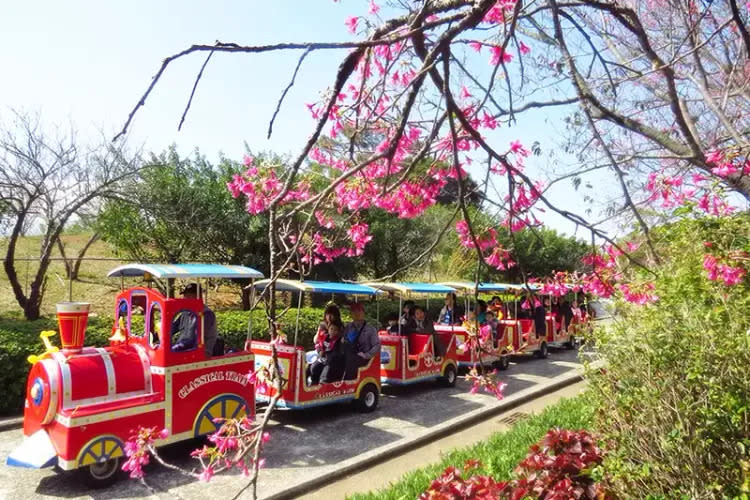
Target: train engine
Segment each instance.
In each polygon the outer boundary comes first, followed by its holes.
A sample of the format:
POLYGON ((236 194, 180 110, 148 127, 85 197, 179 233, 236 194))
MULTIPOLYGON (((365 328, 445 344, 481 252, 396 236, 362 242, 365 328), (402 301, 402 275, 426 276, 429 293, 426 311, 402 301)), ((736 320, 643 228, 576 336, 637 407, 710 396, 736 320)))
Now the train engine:
POLYGON ((88 303, 58 303, 58 320, 62 349, 54 348, 47 338, 54 332, 42 333, 48 351, 40 356, 29 356, 32 364, 27 383, 23 425, 24 441, 7 459, 8 465, 41 468, 55 465, 64 471, 77 470, 91 487, 101 487, 117 480, 125 458, 124 445, 141 426, 167 430, 167 437, 156 444, 161 445, 193 438, 213 432, 220 426, 219 418, 234 418, 254 413, 254 388, 247 376, 254 366, 253 354, 247 351, 211 356, 206 353, 204 342, 204 303, 198 298, 183 299, 167 298, 155 289, 136 287, 122 291, 116 298, 113 334, 107 347, 84 347, 88 303))

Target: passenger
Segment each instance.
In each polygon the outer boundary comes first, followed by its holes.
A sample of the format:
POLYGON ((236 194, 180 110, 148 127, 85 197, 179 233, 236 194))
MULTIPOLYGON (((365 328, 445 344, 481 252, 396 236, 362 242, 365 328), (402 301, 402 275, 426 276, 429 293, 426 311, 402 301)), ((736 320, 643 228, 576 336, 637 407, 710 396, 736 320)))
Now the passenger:
POLYGON ((308 384, 317 386, 320 382, 327 383, 339 381, 343 379, 346 363, 345 345, 342 341, 343 324, 334 321, 327 325, 327 332, 324 339, 320 345, 316 346, 318 356, 316 361, 307 366, 307 370, 308 384))
POLYGON ((414 311, 414 332, 419 333, 434 334, 435 332, 433 322, 426 315, 424 308, 420 306, 415 306, 414 311))
POLYGON ((445 304, 441 310, 439 316, 439 323, 441 324, 452 325, 460 323, 460 316, 458 313, 456 305, 456 295, 452 292, 448 292, 445 297, 445 304))
POLYGON ((323 320, 320 324, 315 339, 315 345, 322 343, 328 333, 329 324, 336 323, 342 324, 342 322, 339 308, 334 303, 325 307, 323 320))
POLYGON ((534 307, 533 311, 533 315, 535 330, 537 338, 540 338, 546 336, 546 310, 543 304, 535 297, 531 300, 533 300, 534 307))
POLYGON ((369 363, 373 356, 380 351, 380 341, 375 327, 367 324, 363 307, 360 303, 355 303, 350 306, 351 315, 353 321, 347 325, 344 330, 344 340, 351 347, 347 353, 346 372, 346 379, 356 379, 358 368, 369 363))
MULTIPOLYGON (((196 346, 197 340, 197 317, 193 314, 182 313, 179 317, 179 325, 177 330, 179 331, 179 337, 176 342, 172 346, 172 351, 183 351, 192 349, 196 346)), ((204 304, 203 313, 203 330, 205 354, 212 357, 217 338, 216 318, 214 313, 208 306, 204 304)), ((184 286, 181 293, 184 299, 198 299, 198 286, 195 282, 184 286)), ((172 336, 177 332, 173 331, 172 336)))
POLYGON ((567 330, 572 323, 574 314, 572 308, 570 304, 567 300, 564 300, 560 307, 560 313, 562 317, 563 323, 563 329, 567 330))
POLYGON ((490 326, 493 339, 497 340, 498 336, 499 324, 495 317, 494 311, 488 310, 486 314, 486 325, 490 326))
POLYGON ((476 319, 480 324, 484 324, 486 321, 486 313, 488 308, 486 302, 482 300, 477 300, 477 308, 476 315, 477 313, 476 319))
POLYGON ((398 324, 399 326, 399 318, 396 313, 392 313, 387 316, 386 320, 385 329, 387 333, 394 334, 398 334, 399 329, 398 324))
POLYGON ((446 350, 439 336, 435 331, 433 322, 427 315, 425 309, 420 306, 416 306, 414 310, 415 316, 415 333, 431 334, 433 341, 434 355, 439 358, 445 355, 446 350))
POLYGON ((413 300, 408 300, 403 303, 402 314, 399 321, 401 327, 399 332, 403 335, 407 335, 414 331, 415 327, 414 318, 414 312, 415 304, 413 300))
POLYGON ((488 308, 489 310, 493 312, 495 317, 499 320, 505 317, 505 307, 502 301, 499 296, 493 296, 488 308))

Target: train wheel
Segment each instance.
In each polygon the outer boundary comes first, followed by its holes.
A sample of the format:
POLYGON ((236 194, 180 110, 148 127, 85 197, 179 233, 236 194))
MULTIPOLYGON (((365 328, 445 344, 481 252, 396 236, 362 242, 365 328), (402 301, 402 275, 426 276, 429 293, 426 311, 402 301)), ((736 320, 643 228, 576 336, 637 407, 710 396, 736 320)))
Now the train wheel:
POLYGON ((443 385, 447 387, 451 387, 455 386, 457 378, 457 372, 455 366, 451 364, 452 365, 447 365, 444 371, 443 377, 441 377, 441 381, 443 385))
POLYGON ((571 336, 568 341, 563 344, 564 348, 570 350, 575 348, 574 340, 572 336, 571 336))
POLYGON ((538 351, 535 353, 538 358, 543 359, 548 357, 548 347, 546 342, 542 342, 538 351))
POLYGON ((375 384, 367 384, 362 389, 356 402, 360 411, 366 413, 374 411, 377 407, 379 398, 379 390, 375 384))
POLYGON ((509 355, 505 354, 504 353, 496 363, 496 367, 497 366, 499 370, 507 370, 509 367, 510 360, 509 355))
POLYGON ((105 436, 96 439, 89 443, 84 449, 79 459, 79 474, 82 481, 89 487, 94 489, 105 488, 115 483, 122 475, 121 467, 124 455, 123 449, 119 440, 112 436, 105 436))
POLYGON ((247 402, 239 396, 232 394, 226 394, 215 397, 205 405, 196 418, 194 425, 194 436, 197 437, 215 432, 219 430, 223 423, 220 419, 241 418, 247 414, 247 402))

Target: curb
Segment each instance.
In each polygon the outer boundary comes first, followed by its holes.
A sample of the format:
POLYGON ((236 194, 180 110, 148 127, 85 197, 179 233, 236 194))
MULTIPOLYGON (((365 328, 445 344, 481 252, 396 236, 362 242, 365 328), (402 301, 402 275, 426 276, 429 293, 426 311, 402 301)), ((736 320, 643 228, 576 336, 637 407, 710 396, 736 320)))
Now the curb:
MULTIPOLYGON (((283 500, 295 498, 350 475, 359 472, 371 466, 417 448, 434 440, 450 434, 461 428, 472 425, 487 418, 512 409, 539 397, 546 395, 583 380, 583 369, 578 369, 573 373, 562 375, 554 378, 546 385, 539 387, 531 387, 520 391, 504 399, 493 406, 474 410, 465 415, 457 417, 447 421, 424 433, 412 438, 403 438, 398 441, 380 447, 360 455, 341 462, 338 469, 323 476, 307 480, 263 498, 265 500, 283 500)), ((599 363, 591 363, 590 368, 595 368, 599 363)))
POLYGON ((23 416, 18 417, 6 418, 0 420, 0 432, 10 430, 21 428, 23 425, 23 416))

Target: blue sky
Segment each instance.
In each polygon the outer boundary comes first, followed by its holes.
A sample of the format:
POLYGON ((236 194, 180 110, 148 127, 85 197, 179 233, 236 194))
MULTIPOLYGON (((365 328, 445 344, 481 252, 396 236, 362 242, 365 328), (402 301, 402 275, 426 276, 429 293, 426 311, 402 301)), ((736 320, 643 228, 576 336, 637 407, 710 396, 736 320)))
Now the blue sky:
MULTIPOLYGON (((337 3, 330 0, 163 1, 136 0, 127 2, 77 1, 6 2, 0 20, 0 68, 0 116, 10 107, 40 112, 45 123, 74 123, 83 141, 95 139, 101 129, 110 137, 120 128, 164 58, 195 43, 229 42, 257 44, 285 41, 340 41, 353 39, 343 24, 351 13, 366 14, 367 1, 343 0, 337 3)), ((179 133, 176 127, 205 54, 196 54, 172 64, 131 127, 131 142, 148 150, 160 150, 175 142, 183 154, 197 148, 214 161, 220 152, 237 159, 243 154, 245 141, 254 151, 271 150, 281 153, 295 153, 310 134, 313 123, 303 104, 317 100, 319 92, 331 84, 344 50, 310 54, 276 122, 272 139, 266 139, 267 126, 279 95, 289 79, 300 54, 296 52, 255 55, 215 54, 205 73, 183 130, 179 133)), ((527 145, 538 139, 544 148, 554 147, 555 137, 563 130, 558 121, 563 112, 546 112, 525 116, 516 127, 497 131, 497 143, 522 138, 527 145)), ((579 210, 569 182, 552 192, 553 200, 579 210)), ((551 215, 545 222, 557 229, 572 234, 573 226, 551 215)), ((529 164, 531 174, 539 171, 533 160, 529 164)))

